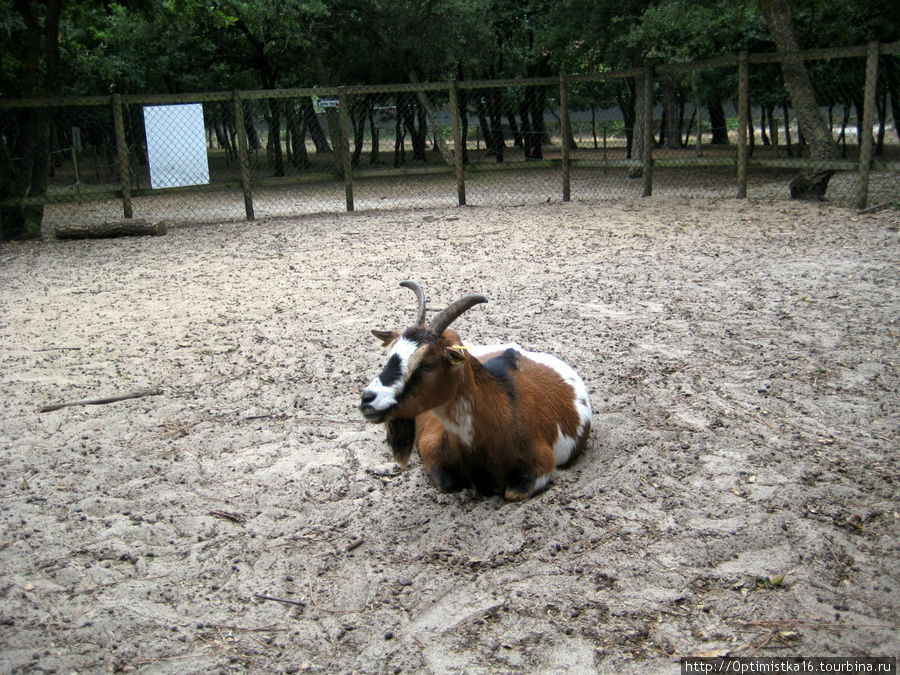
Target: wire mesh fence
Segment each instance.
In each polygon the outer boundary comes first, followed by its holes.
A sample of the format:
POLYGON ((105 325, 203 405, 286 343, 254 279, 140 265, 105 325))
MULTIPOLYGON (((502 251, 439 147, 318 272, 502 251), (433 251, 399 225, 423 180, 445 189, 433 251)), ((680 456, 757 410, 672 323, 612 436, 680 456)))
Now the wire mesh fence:
POLYGON ((835 147, 825 158, 814 156, 786 87, 778 55, 743 55, 737 58, 559 78, 161 96, 98 97, 0 102, 0 141, 12 167, 9 184, 0 191, 3 218, 15 217, 16 209, 43 209, 43 232, 80 224, 141 216, 175 222, 214 222, 361 209, 383 209, 532 203, 553 200, 618 198, 651 194, 689 197, 789 198, 789 181, 801 170, 831 171, 828 200, 858 206, 899 200, 900 137, 896 125, 898 44, 803 53, 817 107, 835 147), (16 168, 27 162, 34 116, 49 116, 51 172, 44 195, 14 192, 16 168))

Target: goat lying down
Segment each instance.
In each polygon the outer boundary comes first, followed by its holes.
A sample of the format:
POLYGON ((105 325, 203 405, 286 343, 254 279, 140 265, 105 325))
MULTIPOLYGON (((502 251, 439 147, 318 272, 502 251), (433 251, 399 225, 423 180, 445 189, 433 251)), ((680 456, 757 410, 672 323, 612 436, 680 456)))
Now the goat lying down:
POLYGON ((413 280, 400 284, 414 291, 418 302, 416 325, 402 332, 372 331, 391 352, 383 371, 363 391, 359 408, 366 421, 386 424, 388 441, 396 461, 405 468, 415 445, 432 482, 443 492, 474 486, 481 494, 501 493, 509 500, 527 499, 546 487, 554 467, 567 464, 583 451, 590 430, 591 410, 587 388, 573 369, 552 355, 525 351, 517 344, 466 346, 449 325, 468 309, 487 300, 483 295, 469 295, 444 308, 426 325, 424 290, 413 280))

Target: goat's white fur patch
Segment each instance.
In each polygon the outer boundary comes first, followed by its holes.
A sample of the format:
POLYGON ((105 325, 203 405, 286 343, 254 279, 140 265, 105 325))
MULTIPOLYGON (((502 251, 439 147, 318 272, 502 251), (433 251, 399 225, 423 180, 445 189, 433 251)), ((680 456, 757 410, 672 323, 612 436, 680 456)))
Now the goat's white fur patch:
POLYGON ((471 446, 474 436, 473 408, 472 403, 469 399, 462 397, 458 397, 455 402, 449 413, 449 417, 443 415, 439 413, 438 409, 431 411, 447 431, 459 437, 463 444, 471 446))
POLYGON ((557 466, 564 464, 571 458, 577 444, 577 439, 566 436, 559 425, 557 425, 557 438, 553 448, 557 466))
POLYGON ((375 393, 375 398, 370 405, 376 410, 386 410, 397 404, 397 397, 402 390, 409 372, 409 363, 412 356, 419 348, 420 344, 401 336, 393 344, 389 355, 389 359, 397 355, 400 361, 400 376, 395 381, 386 383, 381 381, 380 375, 373 379, 365 390, 364 394, 375 393))

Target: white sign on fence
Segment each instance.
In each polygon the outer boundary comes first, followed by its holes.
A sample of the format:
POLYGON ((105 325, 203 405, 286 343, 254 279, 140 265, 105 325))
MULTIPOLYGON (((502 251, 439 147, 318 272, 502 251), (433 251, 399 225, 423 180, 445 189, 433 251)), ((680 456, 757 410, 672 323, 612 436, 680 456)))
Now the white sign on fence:
POLYGON ((209 170, 206 146, 202 103, 173 105, 145 106, 143 110, 150 172, 151 188, 156 189, 209 183, 209 170))

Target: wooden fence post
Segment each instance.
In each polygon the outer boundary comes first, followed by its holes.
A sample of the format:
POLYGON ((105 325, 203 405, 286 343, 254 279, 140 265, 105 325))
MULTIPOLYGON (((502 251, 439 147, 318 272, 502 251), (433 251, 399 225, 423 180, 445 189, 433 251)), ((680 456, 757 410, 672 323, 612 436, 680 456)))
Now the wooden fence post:
POLYGON ((644 110, 644 126, 642 130, 644 155, 643 156, 643 190, 642 197, 648 197, 652 195, 652 173, 653 161, 652 157, 654 140, 653 129, 653 67, 647 65, 644 69, 643 98, 641 104, 644 110))
POLYGON ((861 127, 859 166, 859 184, 856 205, 857 210, 865 209, 867 205, 869 180, 873 150, 873 138, 872 131, 876 101, 876 91, 879 55, 879 44, 876 40, 868 43, 865 83, 863 115, 861 127))
POLYGON ((130 167, 124 127, 121 94, 112 94, 112 108, 120 176, 121 195, 123 207, 123 214, 125 218, 133 218, 133 209, 131 197, 130 167))
POLYGON ((571 131, 570 120, 568 111, 567 90, 567 83, 565 74, 560 73, 560 111, 562 166, 562 201, 566 202, 570 201, 570 155, 569 140, 571 136, 571 131))
POLYGON ((236 89, 233 93, 233 99, 235 120, 242 191, 244 199, 246 220, 251 221, 255 220, 250 174, 248 152, 248 146, 243 105, 239 93, 236 89))
MULTIPOLYGON (((464 157, 460 118, 460 112, 458 102, 458 84, 456 80, 450 81, 449 92, 449 100, 454 148, 454 159, 456 179, 458 195, 458 206, 465 206, 466 202, 464 169, 464 157)), ((468 114, 464 110, 462 114, 468 114)))
POLYGON ((354 211, 354 206, 352 172, 352 163, 349 144, 350 140, 350 131, 349 112, 345 93, 342 90, 339 94, 339 112, 341 141, 340 145, 340 149, 342 164, 342 171, 344 175, 346 206, 347 211, 354 211))
POLYGON ((738 58, 738 116, 737 161, 737 198, 746 198, 747 194, 748 139, 749 109, 749 56, 747 51, 740 51, 738 58))

